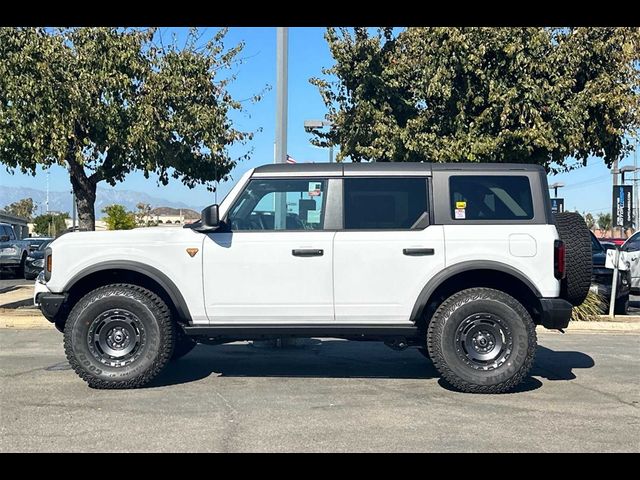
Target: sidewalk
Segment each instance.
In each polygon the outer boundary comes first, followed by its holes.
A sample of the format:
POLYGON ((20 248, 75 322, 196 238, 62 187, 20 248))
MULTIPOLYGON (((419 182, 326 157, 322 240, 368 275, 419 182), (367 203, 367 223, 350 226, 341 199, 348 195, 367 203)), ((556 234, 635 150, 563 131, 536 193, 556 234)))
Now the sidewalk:
MULTIPOLYGON (((31 329, 50 329, 54 326, 43 317, 39 310, 33 307, 33 285, 16 287, 0 294, 0 328, 31 329)), ((640 315, 616 316, 614 320, 603 314, 599 321, 585 322, 572 322, 565 331, 569 333, 590 331, 594 332, 619 332, 640 333, 640 315)))

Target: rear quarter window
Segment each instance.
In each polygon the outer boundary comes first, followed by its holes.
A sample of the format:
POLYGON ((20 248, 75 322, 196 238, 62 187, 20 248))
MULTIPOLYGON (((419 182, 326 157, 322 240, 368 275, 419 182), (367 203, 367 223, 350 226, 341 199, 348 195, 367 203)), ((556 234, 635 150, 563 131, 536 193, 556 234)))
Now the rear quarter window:
POLYGON ((451 218, 455 221, 474 220, 529 220, 533 218, 534 212, 529 178, 525 176, 475 175, 456 175, 449 178, 451 218))

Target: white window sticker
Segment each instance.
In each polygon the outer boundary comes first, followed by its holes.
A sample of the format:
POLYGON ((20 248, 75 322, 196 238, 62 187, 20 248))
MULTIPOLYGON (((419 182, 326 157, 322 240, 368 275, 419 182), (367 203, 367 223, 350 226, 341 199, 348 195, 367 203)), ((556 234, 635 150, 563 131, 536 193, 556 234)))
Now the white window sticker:
POLYGON ((465 209, 463 208, 456 208, 455 211, 455 219, 465 219, 466 217, 465 209))
POLYGON ((319 196, 321 195, 322 183, 320 182, 309 182, 309 187, 308 192, 309 196, 313 197, 315 196, 319 196))
POLYGON ((320 211, 318 210, 309 210, 307 213, 307 223, 310 224, 319 224, 320 222, 320 211))

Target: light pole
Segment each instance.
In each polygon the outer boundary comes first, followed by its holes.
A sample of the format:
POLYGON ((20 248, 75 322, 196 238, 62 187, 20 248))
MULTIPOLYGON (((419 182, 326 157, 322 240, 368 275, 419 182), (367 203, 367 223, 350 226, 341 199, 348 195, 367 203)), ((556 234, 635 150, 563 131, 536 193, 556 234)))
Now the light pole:
MULTIPOLYGON (((305 120, 304 125, 305 131, 310 132, 321 129, 324 127, 328 127, 329 129, 333 126, 333 122, 329 121, 321 120, 305 120)), ((333 144, 329 142, 329 163, 333 163, 333 144)))
POLYGON ((558 188, 561 188, 565 186, 565 184, 560 182, 557 182, 549 186, 550 189, 554 189, 554 197, 557 198, 558 196, 558 188))
MULTIPOLYGON (((276 89, 277 99, 276 114, 275 153, 274 163, 286 163, 287 153, 288 87, 288 27, 277 27, 276 78, 276 89)), ((286 201, 286 193, 277 191, 274 197, 275 205, 275 226, 276 230, 282 230, 286 229, 286 214, 287 210, 286 201)))

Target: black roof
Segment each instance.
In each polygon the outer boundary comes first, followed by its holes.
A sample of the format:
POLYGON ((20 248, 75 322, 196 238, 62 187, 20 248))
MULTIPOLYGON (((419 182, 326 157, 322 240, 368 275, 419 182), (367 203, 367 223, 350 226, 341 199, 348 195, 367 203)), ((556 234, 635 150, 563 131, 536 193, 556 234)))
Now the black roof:
POLYGON ((539 171, 544 169, 539 165, 512 163, 473 163, 469 162, 463 163, 389 162, 372 163, 309 163, 287 164, 268 164, 256 168, 254 174, 267 175, 276 174, 283 175, 287 174, 300 175, 304 174, 337 176, 366 175, 376 174, 385 175, 431 175, 433 171, 503 171, 507 170, 532 171, 539 171))

